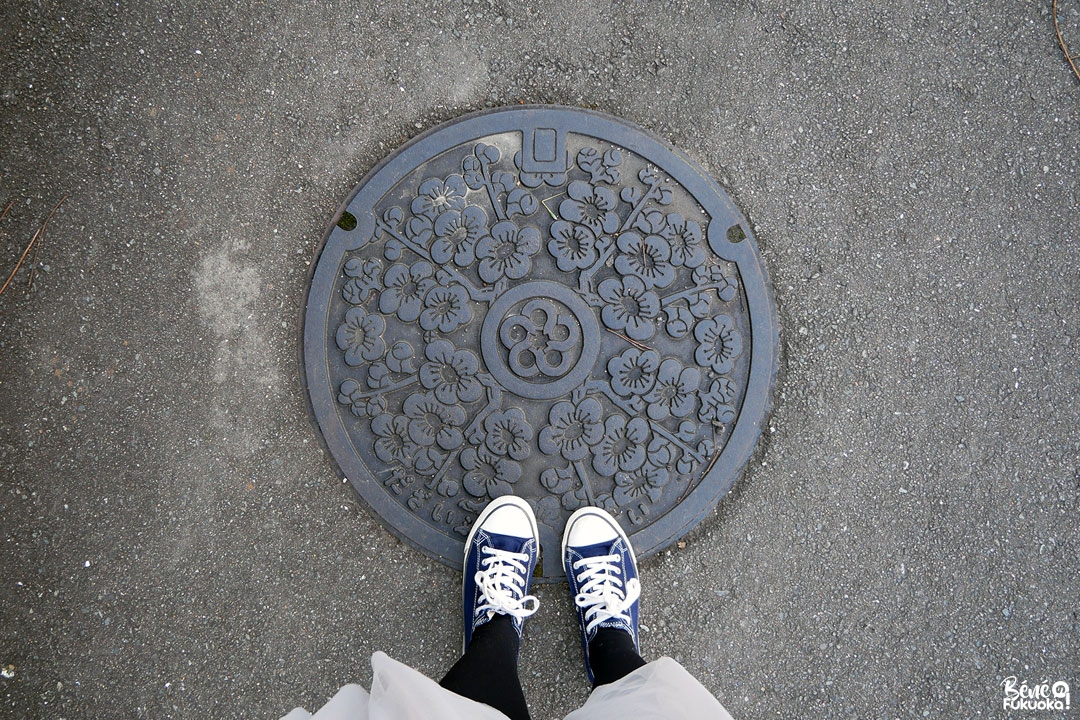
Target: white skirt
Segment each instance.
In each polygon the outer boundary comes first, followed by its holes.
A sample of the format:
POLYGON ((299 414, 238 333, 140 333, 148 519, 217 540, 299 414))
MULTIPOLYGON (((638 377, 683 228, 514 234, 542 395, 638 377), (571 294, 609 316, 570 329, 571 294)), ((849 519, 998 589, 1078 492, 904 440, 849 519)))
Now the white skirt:
MULTIPOLYGON (((346 685, 314 715, 298 707, 281 720, 397 720, 508 720, 504 713, 451 692, 417 671, 390 658, 381 651, 372 656, 373 681, 370 693, 357 685, 346 685)), ((625 720, 630 717, 639 720, 731 720, 731 716, 704 687, 673 659, 664 657, 634 671, 618 681, 595 689, 582 707, 570 713, 565 720, 625 720)))

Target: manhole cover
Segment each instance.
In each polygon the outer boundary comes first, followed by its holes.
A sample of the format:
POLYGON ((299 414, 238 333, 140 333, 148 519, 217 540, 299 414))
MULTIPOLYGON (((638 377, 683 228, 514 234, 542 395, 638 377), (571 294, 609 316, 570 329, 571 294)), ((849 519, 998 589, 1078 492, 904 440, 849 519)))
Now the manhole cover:
POLYGON ((335 462, 366 504, 395 534, 449 565, 460 566, 464 539, 472 521, 491 498, 510 493, 529 499, 541 524, 544 579, 561 580, 560 536, 568 514, 585 504, 601 505, 617 515, 643 557, 678 539, 712 509, 743 468, 760 433, 775 372, 776 324, 768 281, 749 227, 717 183, 670 145, 619 119, 583 110, 543 106, 500 109, 464 117, 435 128, 395 152, 360 183, 328 235, 314 271, 305 311, 304 352, 307 385, 317 425, 335 462))

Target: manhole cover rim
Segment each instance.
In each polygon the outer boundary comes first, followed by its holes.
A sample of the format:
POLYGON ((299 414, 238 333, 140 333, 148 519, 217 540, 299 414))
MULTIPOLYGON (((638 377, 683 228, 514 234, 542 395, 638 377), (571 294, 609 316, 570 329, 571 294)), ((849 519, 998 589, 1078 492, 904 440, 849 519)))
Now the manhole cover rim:
MULTIPOLYGON (((737 220, 746 237, 741 243, 724 245, 729 252, 723 257, 736 265, 743 285, 749 320, 749 364, 744 396, 730 436, 718 458, 688 494, 667 514, 630 534, 641 559, 661 551, 693 529, 713 509, 741 475, 752 455, 769 415, 778 362, 778 332, 772 286, 750 225, 716 180, 686 154, 652 132, 620 118, 585 109, 553 105, 526 105, 488 109, 457 117, 417 135, 385 157, 363 176, 335 215, 313 257, 300 317, 302 341, 298 352, 306 405, 321 443, 338 474, 352 485, 362 506, 398 539, 440 562, 460 569, 464 544, 436 530, 397 503, 372 504, 364 490, 373 482, 367 467, 354 452, 338 458, 331 447, 353 447, 336 408, 333 393, 316 401, 311 388, 330 388, 326 343, 329 308, 310 305, 311 297, 330 297, 339 271, 338 263, 322 262, 338 228, 335 221, 353 206, 373 205, 402 180, 403 176, 426 160, 462 144, 503 132, 520 131, 524 119, 534 126, 547 115, 573 114, 584 120, 569 132, 590 136, 628 150, 655 165, 686 189, 712 219, 728 214, 737 220), (485 127, 472 130, 471 125, 482 118, 485 127), (431 148, 427 143, 438 136, 440 143, 431 148)), ((359 225, 349 236, 362 237, 374 223, 370 213, 355 213, 359 225)), ((708 234, 727 232, 716 223, 709 223, 708 234)), ((340 254, 356 249, 342 238, 340 254)), ((548 538, 542 538, 542 547, 559 547, 548 538)), ((565 579, 557 576, 537 579, 554 582, 565 579)))

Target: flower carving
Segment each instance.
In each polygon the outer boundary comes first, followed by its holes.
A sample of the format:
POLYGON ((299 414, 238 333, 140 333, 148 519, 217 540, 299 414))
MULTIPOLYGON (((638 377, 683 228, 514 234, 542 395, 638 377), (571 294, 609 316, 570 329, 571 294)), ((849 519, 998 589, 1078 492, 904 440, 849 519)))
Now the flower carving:
POLYGON ((412 202, 411 207, 413 213, 418 216, 423 216, 433 221, 441 214, 450 211, 461 211, 465 208, 467 188, 463 179, 460 175, 452 174, 443 181, 436 178, 429 178, 420 185, 417 196, 412 202))
POLYGON ((564 220, 585 225, 597 236, 606 233, 613 233, 619 228, 619 219, 614 210, 616 206, 616 197, 612 191, 603 187, 597 187, 587 182, 578 180, 570 183, 567 188, 568 198, 560 202, 559 213, 564 220))
POLYGON ((633 471, 629 472, 616 472, 615 477, 615 488, 613 494, 615 502, 622 506, 633 505, 647 500, 652 503, 658 502, 668 481, 668 472, 666 468, 658 467, 650 461, 633 471))
POLYGON ((631 275, 641 279, 647 288, 664 288, 671 284, 675 276, 674 269, 671 263, 671 247, 664 237, 657 234, 642 235, 632 230, 620 234, 616 242, 620 254, 615 258, 615 270, 624 275, 631 275))
POLYGON ((385 350, 385 343, 382 337, 385 327, 385 320, 379 314, 370 314, 362 307, 353 307, 346 312, 343 324, 338 327, 335 338, 337 346, 345 352, 345 361, 347 365, 356 366, 366 361, 373 361, 381 357, 385 350))
POLYGON ((598 253, 596 247, 596 238, 592 230, 584 225, 567 223, 561 219, 552 223, 550 230, 552 238, 547 244, 548 251, 556 260, 557 266, 560 271, 567 272, 586 269, 595 263, 598 258, 598 253))
POLYGON ((690 414, 694 407, 696 395, 701 378, 700 370, 696 368, 684 368, 678 360, 667 358, 659 366, 655 384, 649 393, 643 399, 648 403, 647 412, 649 417, 654 420, 663 420, 670 416, 681 418, 690 414))
POLYGON ((576 480, 576 475, 572 464, 561 468, 557 466, 549 467, 541 472, 540 477, 540 483, 546 490, 553 494, 560 494, 565 492, 575 484, 576 480))
POLYGON ((476 497, 488 496, 494 498, 513 493, 513 485, 520 479, 522 471, 519 463, 511 458, 494 454, 484 446, 478 448, 468 447, 461 453, 460 462, 465 471, 462 484, 466 491, 476 497))
POLYGON ((437 330, 443 333, 449 333, 470 321, 472 313, 467 292, 461 285, 453 284, 448 287, 436 286, 429 289, 424 298, 423 308, 419 316, 419 323, 422 330, 433 331, 437 330))
POLYGON ((469 206, 462 211, 450 210, 438 216, 434 224, 435 239, 430 246, 431 259, 438 264, 448 264, 451 260, 459 267, 469 266, 475 259, 475 246, 487 233, 487 217, 479 207, 469 206))
POLYGON ((549 425, 541 430, 538 439, 539 450, 548 455, 560 454, 567 460, 572 461, 583 460, 588 454, 590 448, 600 442, 604 434, 604 429, 601 422, 602 412, 601 405, 595 399, 586 398, 577 403, 562 401, 555 403, 548 412, 549 425))
POLYGON ((453 497, 457 495, 460 489, 460 484, 455 480, 445 475, 441 475, 437 480, 435 487, 436 492, 443 497, 453 497))
POLYGON ((612 148, 601 154, 596 148, 586 147, 580 150, 577 156, 577 163, 583 171, 588 172, 593 183, 602 182, 610 184, 617 184, 622 177, 618 167, 622 162, 622 154, 618 149, 612 148))
POLYGON ((521 408, 512 408, 506 411, 494 412, 485 418, 483 425, 485 436, 485 447, 496 456, 508 456, 516 460, 523 460, 529 456, 531 452, 529 444, 533 436, 533 429, 528 423, 521 408))
POLYGON ((612 390, 617 394, 622 396, 645 395, 652 390, 657 378, 657 373, 660 363, 659 354, 653 350, 642 350, 635 348, 630 348, 608 361, 608 369, 612 390))
POLYGON ((456 405, 448 405, 439 401, 432 392, 411 394, 405 399, 402 410, 408 419, 408 437, 420 447, 430 447, 437 445, 444 450, 454 450, 462 444, 463 436, 460 427, 466 420, 464 409, 456 405))
POLYGON ((378 274, 381 268, 381 263, 373 259, 350 258, 343 267, 344 274, 350 278, 342 290, 342 295, 346 302, 356 305, 364 303, 371 291, 376 290, 379 286, 378 274))
POLYGON ((504 221, 495 224, 491 230, 491 234, 480 239, 476 247, 476 256, 479 261, 477 270, 480 276, 485 282, 493 283, 501 278, 518 279, 526 275, 531 269, 531 258, 540 248, 540 235, 537 229, 529 227, 519 229, 514 223, 504 221))
POLYGON ((637 340, 646 340, 652 337, 655 331, 654 319, 658 316, 660 309, 660 301, 655 292, 649 290, 639 277, 626 276, 619 278, 608 278, 599 284, 598 294, 605 304, 601 312, 601 319, 608 328, 615 331, 625 330, 628 337, 637 340))
POLYGON ((551 493, 548 497, 555 501, 554 495, 562 496, 557 502, 566 510, 571 512, 584 505, 588 502, 588 492, 578 478, 572 465, 563 468, 550 467, 540 473, 540 484, 551 493))
POLYGON ((716 373, 723 374, 731 370, 735 360, 741 353, 741 337, 731 317, 726 315, 720 315, 698 322, 694 330, 694 335, 699 344, 695 354, 695 359, 698 364, 711 366, 716 373))
POLYGON ((399 463, 405 466, 411 466, 413 457, 419 446, 409 436, 409 419, 403 416, 394 416, 384 413, 373 418, 371 422, 371 429, 377 438, 374 444, 374 451, 379 460, 386 463, 399 463))
MULTIPOLYGON (((433 232, 433 221, 426 216, 422 215, 418 215, 411 218, 405 226, 405 234, 407 238, 413 241, 416 245, 425 246, 430 242, 433 232)), ((393 248, 393 252, 396 257, 387 259, 397 259, 400 255, 400 251, 405 247, 395 238, 391 237, 387 242, 387 250, 393 248)))
POLYGON ((384 287, 379 298, 379 310, 384 313, 395 313, 404 322, 413 322, 419 317, 425 295, 435 284, 432 266, 425 261, 418 261, 409 266, 399 263, 389 267, 383 279, 384 287))
MULTIPOLYGON (((661 437, 655 437, 648 445, 646 462, 635 470, 615 473, 615 488, 613 492, 613 499, 619 506, 628 507, 636 506, 640 509, 642 504, 659 502, 669 478, 669 468, 674 456, 674 449, 670 442, 661 437)), ((641 519, 635 520, 636 512, 631 509, 630 520, 635 524, 641 519)))
MULTIPOLYGON (((717 294, 722 301, 729 302, 738 294, 738 287, 736 282, 725 274, 723 268, 716 265, 710 266, 701 266, 694 268, 691 277, 692 283, 697 286, 715 285, 717 294)), ((697 315, 697 317, 704 317, 704 315, 697 315)))
POLYGON ((701 406, 698 413, 699 419, 704 422, 713 422, 724 423, 729 422, 736 417, 736 410, 731 404, 737 395, 734 383, 729 378, 720 378, 713 381, 708 391, 701 392, 701 406))
POLYGON ((641 467, 646 459, 646 448, 649 437, 649 429, 648 422, 642 418, 634 418, 628 421, 621 415, 612 415, 605 420, 603 437, 595 449, 592 464, 594 469, 602 475, 610 476, 620 471, 631 472, 641 467))
POLYGON ((670 261, 673 266, 678 267, 697 268, 705 263, 705 253, 701 246, 702 233, 700 225, 696 221, 685 219, 678 213, 672 213, 667 216, 667 226, 670 230, 668 237, 671 249, 670 261))
POLYGON ((412 461, 413 468, 419 473, 425 475, 435 475, 446 459, 446 454, 440 451, 436 445, 429 447, 418 447, 412 461))
POLYGON ((420 367, 419 378, 422 385, 433 392, 436 399, 447 405, 455 405, 459 402, 472 402, 478 400, 483 394, 483 388, 477 377, 479 365, 476 355, 469 350, 456 350, 450 342, 443 340, 437 340, 427 345, 425 352, 428 361, 420 367))

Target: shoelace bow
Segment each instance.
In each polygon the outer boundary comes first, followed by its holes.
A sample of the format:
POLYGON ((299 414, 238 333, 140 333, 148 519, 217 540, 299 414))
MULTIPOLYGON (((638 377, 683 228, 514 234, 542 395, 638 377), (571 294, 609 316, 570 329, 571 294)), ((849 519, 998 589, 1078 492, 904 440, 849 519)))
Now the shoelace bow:
POLYGON ((621 570, 617 563, 620 556, 614 555, 581 558, 573 564, 574 570, 586 569, 577 576, 582 588, 575 598, 576 605, 584 610, 587 622, 586 633, 590 633, 596 627, 609 619, 619 619, 631 625, 632 621, 628 611, 640 595, 640 583, 635 577, 623 583, 621 570))
POLYGON ((507 614, 520 621, 536 612, 539 606, 538 599, 534 596, 524 594, 528 571, 527 566, 530 555, 523 553, 516 553, 484 546, 481 552, 488 557, 483 558, 480 563, 482 569, 477 571, 474 577, 485 602, 476 609, 477 616, 486 611, 489 618, 497 614, 507 614))

